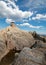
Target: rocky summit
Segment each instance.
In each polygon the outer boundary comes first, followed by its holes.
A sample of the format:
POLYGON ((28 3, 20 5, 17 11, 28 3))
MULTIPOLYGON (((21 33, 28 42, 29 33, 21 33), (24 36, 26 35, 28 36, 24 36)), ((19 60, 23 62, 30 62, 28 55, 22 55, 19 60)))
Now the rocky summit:
POLYGON ((46 65, 46 37, 38 35, 36 32, 27 32, 23 30, 20 30, 14 23, 10 23, 12 24, 8 27, 0 31, 0 65, 46 65))

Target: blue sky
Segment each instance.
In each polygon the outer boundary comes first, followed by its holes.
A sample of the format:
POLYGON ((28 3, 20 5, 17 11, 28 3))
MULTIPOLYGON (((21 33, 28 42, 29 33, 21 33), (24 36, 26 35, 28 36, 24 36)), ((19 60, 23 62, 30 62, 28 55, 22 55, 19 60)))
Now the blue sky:
POLYGON ((9 26, 11 22, 14 22, 20 29, 28 31, 35 31, 40 34, 46 34, 46 0, 0 0, 0 30, 7 27, 8 26, 9 26))

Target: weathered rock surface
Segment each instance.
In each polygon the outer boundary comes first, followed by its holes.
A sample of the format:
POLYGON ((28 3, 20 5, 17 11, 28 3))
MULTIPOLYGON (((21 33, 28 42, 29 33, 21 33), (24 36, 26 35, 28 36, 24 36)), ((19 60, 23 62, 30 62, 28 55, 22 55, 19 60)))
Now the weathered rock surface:
POLYGON ((3 35, 0 33, 0 61, 4 54, 5 55, 4 53, 6 52, 6 47, 3 35))
POLYGON ((42 48, 46 49, 46 43, 44 43, 44 42, 39 40, 35 40, 35 43, 30 47, 33 48, 42 48))
POLYGON ((8 27, 5 29, 1 31, 0 32, 0 57, 1 55, 0 61, 2 58, 3 57, 6 55, 7 55, 8 52, 13 49, 17 50, 21 50, 25 47, 31 47, 34 43, 34 39, 32 35, 27 32, 23 31, 18 28, 13 24, 13 25, 8 27))
POLYGON ((37 50, 36 49, 32 49, 25 47, 20 53, 18 57, 13 65, 44 65, 45 63, 44 64, 45 58, 45 57, 44 53, 37 50))
POLYGON ((12 65, 14 63, 14 65, 28 65, 29 64, 29 65, 46 65, 46 60, 45 59, 46 59, 46 38, 43 37, 38 35, 36 33, 33 33, 33 34, 28 32, 29 32, 23 31, 16 27, 14 24, 14 23, 11 24, 11 26, 8 27, 5 29, 0 31, 0 65, 12 65), (16 52, 18 54, 16 58, 16 52), (24 48, 24 47, 28 47, 28 48, 24 48), (16 61, 14 61, 14 58, 16 61), (30 48, 32 48, 30 49, 30 48), (44 39, 43 38, 44 38, 44 39), (24 48, 24 49, 23 48, 24 48))

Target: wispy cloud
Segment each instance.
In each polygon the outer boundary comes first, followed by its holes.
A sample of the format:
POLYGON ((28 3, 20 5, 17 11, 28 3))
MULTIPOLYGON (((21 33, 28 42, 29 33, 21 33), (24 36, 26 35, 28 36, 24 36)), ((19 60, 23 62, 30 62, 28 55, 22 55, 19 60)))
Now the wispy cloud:
POLYGON ((46 7, 46 0, 27 0, 29 1, 25 0, 26 1, 24 5, 22 5, 31 9, 36 8, 41 8, 46 7))
POLYGON ((34 26, 28 23, 24 23, 22 24, 16 24, 19 26, 25 26, 30 28, 34 28, 39 29, 44 27, 42 26, 34 26))
POLYGON ((46 14, 42 15, 44 14, 36 14, 36 16, 31 18, 33 19, 31 20, 41 20, 39 19, 45 20, 46 18, 46 14))

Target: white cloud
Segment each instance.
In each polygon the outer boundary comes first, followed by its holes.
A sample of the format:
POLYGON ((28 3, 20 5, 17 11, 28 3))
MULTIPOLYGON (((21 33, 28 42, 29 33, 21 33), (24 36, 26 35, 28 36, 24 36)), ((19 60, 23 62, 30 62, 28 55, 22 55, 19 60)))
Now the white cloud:
POLYGON ((13 2, 10 0, 8 0, 7 3, 3 1, 0 1, 0 17, 8 19, 6 20, 7 22, 9 18, 9 20, 18 21, 23 20, 23 18, 27 18, 33 15, 33 12, 28 11, 24 11, 20 10, 18 6, 13 2))
POLYGON ((10 19, 6 19, 6 22, 9 23, 14 22, 14 20, 10 19))
POLYGON ((22 24, 16 24, 19 26, 26 26, 30 28, 34 28, 39 29, 43 27, 44 26, 34 26, 28 23, 24 23, 22 24))
POLYGON ((23 22, 27 22, 30 21, 26 19, 24 20, 23 18, 23 22))
POLYGON ((36 14, 36 17, 32 17, 33 20, 45 19, 46 19, 46 13, 45 15, 41 14, 36 14))

